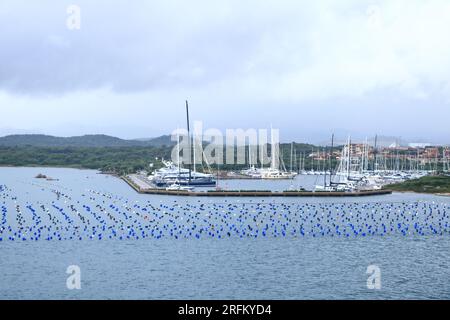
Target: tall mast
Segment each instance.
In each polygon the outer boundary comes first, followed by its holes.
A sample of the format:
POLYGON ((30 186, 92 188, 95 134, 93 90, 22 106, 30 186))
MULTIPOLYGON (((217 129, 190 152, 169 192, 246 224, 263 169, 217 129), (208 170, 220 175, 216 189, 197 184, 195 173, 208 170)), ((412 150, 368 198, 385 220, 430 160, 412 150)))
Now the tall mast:
POLYGON ((303 166, 303 153, 304 152, 300 153, 298 161, 299 161, 298 166, 298 173, 300 174, 301 171, 303 166))
POLYGON ((332 135, 331 148, 329 156, 329 165, 330 177, 330 181, 329 186, 333 185, 332 184, 333 169, 332 168, 332 158, 334 146, 334 132, 332 135))
POLYGON ((365 164, 364 171, 369 171, 369 144, 368 139, 366 136, 365 153, 365 164))
POLYGON ((302 152, 300 162, 300 169, 303 171, 305 171, 305 152, 302 152))
POLYGON ((293 156, 294 142, 292 142, 291 147, 291 152, 290 167, 290 172, 293 172, 293 156))
POLYGON ((177 162, 178 170, 178 176, 180 176, 181 169, 180 162, 180 143, 179 130, 177 130, 177 156, 178 164, 177 162))
POLYGON ((275 156, 276 158, 275 152, 274 139, 273 132, 273 128, 271 125, 271 157, 272 157, 271 161, 272 161, 271 165, 272 169, 274 169, 276 164, 275 161, 275 156))
POLYGON ((249 168, 252 168, 252 162, 251 149, 251 145, 249 142, 248 150, 248 154, 249 160, 248 158, 249 162, 249 168))
POLYGON ((347 155, 348 155, 347 160, 347 179, 351 178, 350 177, 351 158, 351 139, 349 136, 348 140, 347 155))
POLYGON ((443 151, 442 158, 442 171, 445 171, 445 160, 446 162, 445 155, 445 149, 443 146, 442 151, 443 151))
POLYGON ((420 161, 419 162, 420 155, 419 148, 417 148, 417 173, 419 171, 420 161))
POLYGON ((220 170, 219 165, 219 161, 217 164, 217 178, 216 185, 216 189, 219 190, 219 174, 220 176, 219 168, 220 170))
POLYGON ((293 172, 297 171, 298 174, 299 172, 297 157, 297 148, 295 148, 294 151, 294 161, 293 161, 295 169, 297 169, 293 172))
POLYGON ((194 134, 192 139, 193 143, 193 171, 195 174, 196 170, 196 142, 197 144, 195 133, 194 134))
POLYGON ((327 146, 325 146, 324 152, 325 156, 324 161, 324 188, 326 187, 327 171, 326 165, 327 163, 326 159, 327 151, 327 146))
POLYGON ((189 157, 190 158, 188 162, 189 166, 189 184, 191 184, 192 176, 192 156, 191 151, 192 153, 191 141, 190 128, 189 109, 188 101, 186 99, 186 111, 187 121, 188 139, 189 157))
POLYGON ((280 146, 275 141, 274 131, 272 125, 271 126, 271 162, 272 160, 271 168, 274 169, 279 170, 280 168, 280 159, 279 148, 280 146))
POLYGON ((377 169, 378 160, 377 155, 377 142, 378 138, 376 134, 375 138, 374 151, 374 162, 373 171, 375 172, 377 169))

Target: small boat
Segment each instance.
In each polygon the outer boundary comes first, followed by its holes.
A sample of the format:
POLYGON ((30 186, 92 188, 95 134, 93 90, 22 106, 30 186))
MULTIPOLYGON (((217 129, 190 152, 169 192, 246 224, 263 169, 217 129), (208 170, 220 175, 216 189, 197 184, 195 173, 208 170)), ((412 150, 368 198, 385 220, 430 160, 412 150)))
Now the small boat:
POLYGON ((326 186, 320 185, 316 185, 314 191, 321 192, 333 192, 338 191, 336 187, 332 186, 326 186))
POLYGON ((191 191, 195 188, 194 187, 184 186, 182 186, 179 184, 174 183, 166 188, 167 191, 191 191))

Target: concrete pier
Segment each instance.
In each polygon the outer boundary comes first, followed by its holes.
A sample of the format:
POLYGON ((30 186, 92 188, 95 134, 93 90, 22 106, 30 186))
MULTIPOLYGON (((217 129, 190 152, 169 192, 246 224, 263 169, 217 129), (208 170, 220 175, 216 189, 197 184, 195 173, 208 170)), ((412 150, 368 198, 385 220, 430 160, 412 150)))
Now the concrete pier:
POLYGON ((156 188, 137 175, 130 175, 121 178, 127 183, 137 192, 143 194, 165 195, 172 196, 210 197, 356 197, 392 194, 392 190, 374 190, 366 191, 344 192, 324 192, 302 191, 285 191, 281 192, 265 191, 205 191, 201 192, 189 191, 175 191, 156 188))

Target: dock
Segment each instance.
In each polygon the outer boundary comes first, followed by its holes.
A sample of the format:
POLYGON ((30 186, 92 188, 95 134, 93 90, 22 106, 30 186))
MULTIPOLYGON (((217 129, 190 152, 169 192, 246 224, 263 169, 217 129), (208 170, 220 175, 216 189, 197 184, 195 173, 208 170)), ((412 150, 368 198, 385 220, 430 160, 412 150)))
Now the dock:
POLYGON ((372 196, 393 194, 391 190, 373 190, 349 192, 328 192, 322 191, 318 192, 310 191, 283 191, 279 192, 273 191, 256 191, 234 190, 226 191, 228 190, 218 191, 214 190, 198 192, 193 191, 169 190, 153 187, 140 177, 137 175, 131 175, 127 176, 123 176, 122 179, 137 192, 141 194, 175 196, 198 197, 355 197, 372 196))

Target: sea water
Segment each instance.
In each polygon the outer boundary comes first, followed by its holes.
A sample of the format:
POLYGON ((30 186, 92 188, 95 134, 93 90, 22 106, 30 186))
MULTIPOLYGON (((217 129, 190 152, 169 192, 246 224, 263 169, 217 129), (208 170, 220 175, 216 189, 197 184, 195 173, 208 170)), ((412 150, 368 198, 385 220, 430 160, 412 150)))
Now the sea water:
MULTIPOLYGON (((41 168, 0 168, 0 299, 301 299, 450 299, 449 270, 450 198, 432 195, 398 194, 361 198, 190 198, 137 194, 120 179, 88 170, 41 168), (72 265, 80 266, 81 290, 68 290, 66 269, 72 265), (381 272, 381 288, 375 291, 367 286, 368 266, 376 266, 381 272), (58 180, 34 179, 39 172, 58 180)), ((291 181, 269 182, 255 181, 223 181, 230 190, 239 188, 286 190, 293 185, 307 187, 313 185, 315 177, 307 176, 291 181)))

